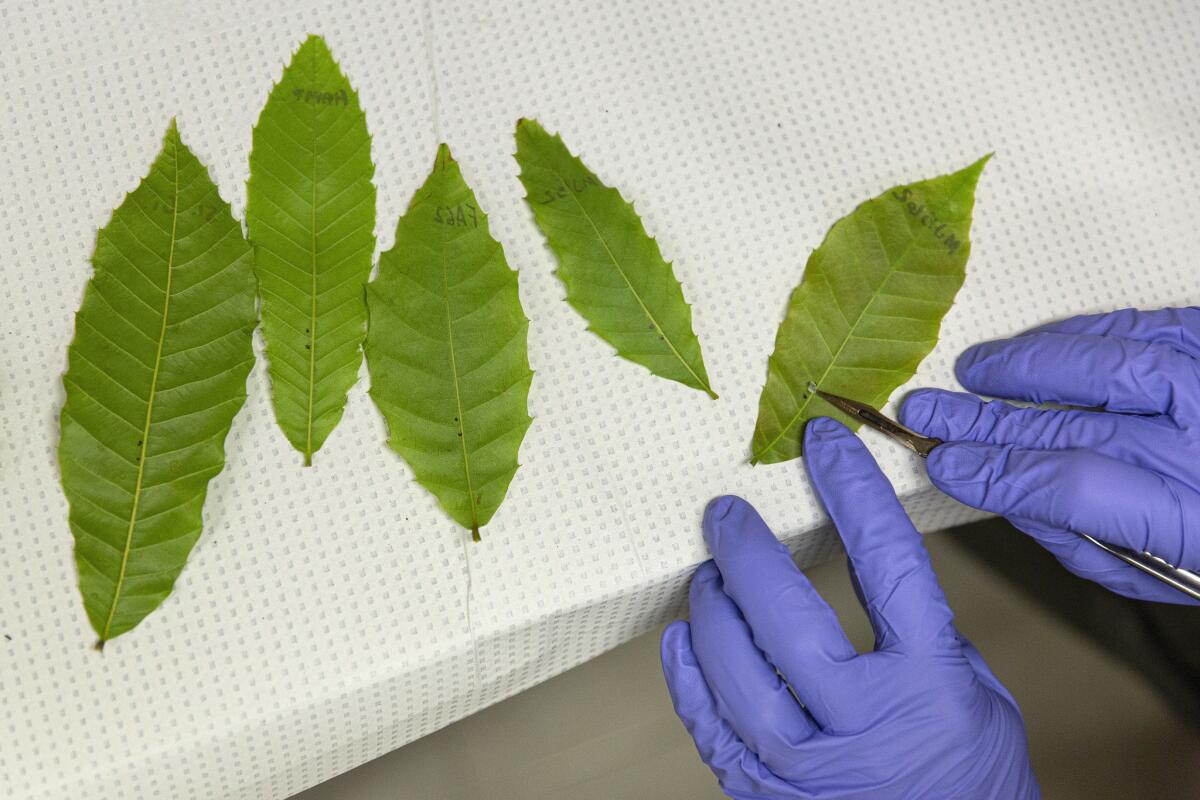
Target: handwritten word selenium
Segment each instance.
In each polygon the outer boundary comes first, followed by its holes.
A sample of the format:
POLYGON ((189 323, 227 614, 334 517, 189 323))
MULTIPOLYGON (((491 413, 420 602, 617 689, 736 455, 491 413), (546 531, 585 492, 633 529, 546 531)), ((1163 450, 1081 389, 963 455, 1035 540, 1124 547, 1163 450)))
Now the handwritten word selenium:
POLYGON ((549 204, 568 196, 568 190, 576 195, 580 194, 591 186, 599 185, 597 179, 589 175, 582 178, 574 178, 566 179, 555 188, 548 188, 543 190, 543 197, 539 200, 539 204, 549 204))
POLYGON ((963 243, 952 231, 947 229, 948 224, 939 219, 934 212, 923 203, 918 203, 910 199, 912 192, 911 188, 906 187, 890 192, 894 198, 903 203, 908 213, 919 220, 946 248, 949 254, 955 253, 963 243))

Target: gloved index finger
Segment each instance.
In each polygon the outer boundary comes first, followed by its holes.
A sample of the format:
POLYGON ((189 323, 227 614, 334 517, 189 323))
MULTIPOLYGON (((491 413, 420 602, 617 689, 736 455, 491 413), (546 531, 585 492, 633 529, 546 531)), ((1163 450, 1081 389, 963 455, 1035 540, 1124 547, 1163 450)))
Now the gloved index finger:
POLYGON ((1095 407, 1123 413, 1176 415, 1179 410, 1194 411, 1198 404, 1195 398, 1200 391, 1200 379, 1195 360, 1170 346, 1160 343, 1085 334, 1031 333, 1011 339, 978 344, 965 351, 956 364, 956 375, 966 389, 980 394, 1038 402, 1049 402, 1095 407))
POLYGON ((1021 335, 1039 333, 1084 334, 1124 338, 1169 345, 1195 358, 1200 358, 1200 307, 1178 307, 1152 310, 1143 310, 1127 308, 1105 313, 1082 315, 1041 325, 1021 335))
POLYGON ((862 591, 863 599, 881 649, 918 646, 932 641, 948 629, 954 618, 932 567, 920 534, 916 531, 887 480, 863 444, 848 428, 829 418, 818 418, 807 424, 804 453, 813 485, 839 532, 862 591))

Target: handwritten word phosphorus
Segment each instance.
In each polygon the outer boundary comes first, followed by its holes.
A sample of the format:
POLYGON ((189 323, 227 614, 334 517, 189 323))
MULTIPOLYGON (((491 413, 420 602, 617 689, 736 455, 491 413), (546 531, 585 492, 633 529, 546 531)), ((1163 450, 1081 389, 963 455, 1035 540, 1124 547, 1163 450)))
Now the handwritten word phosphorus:
POLYGON ((891 192, 893 197, 904 204, 909 214, 918 219, 946 248, 949 254, 954 254, 963 242, 951 231, 947 230, 947 223, 942 221, 923 203, 918 203, 910 199, 912 192, 911 188, 905 187, 891 192))
POLYGON ((568 196, 568 191, 572 192, 577 195, 581 193, 591 186, 599 185, 597 180, 589 175, 582 178, 572 178, 559 184, 555 189, 543 189, 543 197, 538 203, 543 204, 549 204, 568 196))
POLYGON ((321 92, 313 89, 298 88, 291 90, 295 100, 304 102, 309 104, 347 106, 348 102, 347 92, 343 89, 335 92, 321 92))
POLYGON ((475 228, 479 227, 476 209, 473 205, 469 204, 461 204, 456 207, 452 206, 437 206, 434 219, 436 223, 453 226, 457 225, 464 226, 469 225, 475 228))

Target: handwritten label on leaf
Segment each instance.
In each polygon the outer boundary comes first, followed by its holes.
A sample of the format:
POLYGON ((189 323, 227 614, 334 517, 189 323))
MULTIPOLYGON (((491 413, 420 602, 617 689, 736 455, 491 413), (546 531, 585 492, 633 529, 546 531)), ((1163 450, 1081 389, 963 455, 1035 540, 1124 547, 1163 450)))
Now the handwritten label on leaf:
POLYGON ((224 468, 224 442, 234 416, 246 398, 246 380, 253 361, 251 340, 256 314, 251 250, 204 167, 182 142, 173 121, 149 173, 114 213, 108 225, 99 232, 93 259, 94 272, 76 317, 75 336, 69 348, 58 457, 74 535, 80 590, 89 620, 99 636, 99 646, 134 627, 167 597, 202 529, 202 509, 209 481, 224 468))
POLYGON ((662 257, 657 244, 646 232, 634 209, 616 189, 603 185, 556 135, 551 136, 534 120, 520 120, 516 134, 520 178, 527 191, 526 199, 560 264, 557 273, 567 288, 567 301, 588 321, 590 329, 616 349, 619 355, 650 370, 654 374, 700 390, 715 398, 703 361, 699 340, 693 331, 690 308, 669 262, 662 257))
POLYGON ((356 382, 367 321, 363 288, 369 276, 374 248, 375 194, 369 132, 356 92, 342 73, 322 38, 313 36, 303 43, 272 91, 253 132, 247 212, 248 231, 255 252, 273 402, 278 423, 307 466, 341 418, 348 390, 356 382))
POLYGON ((527 357, 527 320, 520 305, 516 273, 508 267, 500 244, 490 237, 486 218, 446 145, 441 146, 432 172, 399 221, 394 247, 381 255, 379 275, 367 288, 370 324, 365 351, 371 380, 370 394, 388 422, 389 443, 410 465, 418 482, 435 495, 448 514, 478 539, 480 530, 495 514, 517 469, 518 449, 531 422, 526 402, 532 376, 527 357))
POLYGON ((829 393, 847 396, 881 408, 893 391, 912 377, 919 363, 935 346, 941 323, 963 281, 970 248, 969 236, 976 185, 988 156, 958 172, 894 189, 866 202, 833 225, 821 246, 810 255, 801 284, 794 290, 770 358, 766 385, 760 398, 758 420, 752 443, 752 463, 775 463, 799 457, 804 423, 815 416, 833 416, 857 428, 857 424, 806 390, 810 381, 829 393))

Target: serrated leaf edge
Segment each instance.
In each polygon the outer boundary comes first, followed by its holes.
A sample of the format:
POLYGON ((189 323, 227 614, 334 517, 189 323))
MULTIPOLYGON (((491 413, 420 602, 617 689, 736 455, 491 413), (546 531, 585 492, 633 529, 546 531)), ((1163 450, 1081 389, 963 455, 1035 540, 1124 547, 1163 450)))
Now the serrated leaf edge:
MULTIPOLYGON (((591 217, 574 194, 568 193, 583 217, 586 219, 607 253, 611 262, 645 315, 676 358, 696 381, 698 388, 714 400, 719 399, 719 395, 712 389, 711 381, 708 377, 699 375, 686 360, 654 315, 645 304, 642 298, 634 288, 625 271, 613 253, 607 241, 591 217)), ((613 191, 621 202, 630 208, 638 222, 642 234, 651 242, 655 252, 668 268, 671 277, 679 287, 682 296, 682 285, 675 273, 673 262, 664 257, 655 237, 649 234, 641 217, 637 212, 636 205, 625 197, 618 187, 602 182, 604 187, 613 191)), ((518 131, 525 124, 536 126, 559 143, 568 154, 582 163, 582 159, 563 142, 560 132, 549 134, 537 120, 522 118, 517 123, 518 131)), ((577 305, 570 285, 563 277, 561 270, 561 260, 556 257, 557 265, 554 272, 566 289, 566 298, 569 304, 586 319, 582 309, 577 305)), ((692 319, 692 305, 683 296, 683 305, 688 309, 689 327, 695 335, 692 319)), ((551 167, 543 167, 561 181, 565 181, 564 177, 551 167)), ((660 377, 645 365, 634 361, 629 361, 649 371, 653 375, 660 377)), ((527 192, 523 197, 527 206, 533 207, 527 192)), ((605 340, 619 355, 622 351, 611 343, 605 340)), ((595 332, 589 320, 585 329, 595 332)), ((547 241, 551 238, 549 232, 543 231, 547 241)), ((524 166, 518 161, 520 168, 524 171, 524 166)))
MULTIPOLYGON (((474 409, 464 409, 461 388, 461 374, 457 364, 452 310, 450 304, 450 289, 448 278, 447 254, 444 248, 439 254, 441 258, 441 277, 443 290, 441 308, 445 317, 451 369, 453 378, 458 438, 470 507, 471 521, 469 528, 473 542, 480 542, 482 538, 480 529, 488 523, 480 523, 478 506, 479 496, 475 490, 466 426, 467 412, 474 409)), ((503 390, 501 395, 521 384, 531 385, 536 372, 528 364, 528 329, 531 321, 520 304, 519 287, 517 291, 517 298, 522 324, 516 336, 526 337, 526 366, 522 377, 503 390)), ((460 179, 469 192, 474 196, 474 191, 464 176, 447 143, 440 143, 434 162, 433 173, 446 170, 452 166, 459 170, 460 179)), ((485 234, 495 245, 499 251, 502 266, 510 273, 516 274, 517 270, 509 266, 502 242, 491 237, 490 230, 485 230, 485 234)), ((521 441, 534 421, 528 410, 527 393, 521 429, 521 441)), ((386 296, 381 294, 376 284, 379 279, 378 275, 367 287, 368 293, 372 293, 384 305, 391 305, 386 296)), ((382 413, 384 404, 391 404, 389 398, 379 397, 373 380, 368 393, 374 398, 382 413)), ((421 198, 422 184, 401 216, 401 220, 417 205, 421 198)), ((492 354, 488 360, 494 359, 510 344, 511 338, 492 354)), ((423 487, 445 508, 439 495, 427 486, 423 487)), ((515 469, 509 480, 513 478, 522 465, 520 461, 516 459, 515 469)), ((479 212, 486 218, 486 213, 475 199, 479 212)), ((368 335, 366 348, 369 353, 370 339, 368 335)), ((384 413, 386 425, 390 428, 390 423, 384 413)), ((410 464, 415 476, 417 469, 410 464)), ((418 484, 423 484, 423 480, 416 478, 418 484)), ((473 369, 480 369, 484 365, 478 365, 473 369)), ((395 249, 398 243, 394 243, 391 249, 395 249)))
MULTIPOLYGON (((172 117, 163 140, 164 146, 168 143, 172 145, 173 181, 171 243, 167 264, 167 278, 163 293, 164 298, 160 330, 156 344, 155 358, 137 459, 136 481, 131 506, 130 520, 127 529, 119 570, 106 620, 93 649, 102 653, 107 642, 125 582, 133 535, 138 520, 153 413, 171 303, 171 287, 175 271, 174 257, 179 209, 179 148, 186 147, 178 130, 177 119, 172 117)), ((150 166, 133 190, 125 192, 120 203, 114 207, 107 220, 98 230, 103 231, 113 224, 119 211, 150 176, 158 159, 157 153, 151 160, 150 166)), ((197 157, 202 173, 209 181, 223 212, 236 222, 229 202, 223 197, 206 164, 197 157)), ((69 393, 59 413, 60 429, 72 418, 69 393)), ((77 328, 68 347, 68 353, 74 345, 78 332, 77 328)), ((89 286, 98 277, 93 264, 93 273, 88 282, 89 286)), ((224 456, 224 436, 217 445, 224 456)), ((246 395, 244 391, 239 399, 244 403, 246 395)), ((233 366, 240 366, 247 362, 243 361, 233 366)), ((64 374, 64 385, 68 376, 64 374)), ((240 225, 235 228, 240 232, 240 225)))
MULTIPOLYGON (((308 386, 308 396, 306 406, 306 445, 304 453, 304 467, 311 467, 315 452, 312 447, 315 380, 315 369, 318 359, 316 349, 316 300, 317 296, 316 287, 316 200, 315 196, 317 183, 314 176, 312 182, 314 196, 311 200, 313 209, 311 226, 313 231, 310 249, 311 310, 310 315, 308 356, 309 367, 308 386)), ((373 140, 367 115, 361 104, 361 95, 348 74, 342 68, 323 36, 310 33, 293 52, 283 67, 277 79, 273 81, 267 92, 267 98, 263 105, 263 111, 270 102, 272 95, 281 82, 300 51, 311 44, 323 49, 342 77, 355 97, 360 99, 359 105, 367 132, 367 142, 369 147, 373 140)), ((273 383, 275 379, 271 374, 270 365, 273 348, 264 333, 263 340, 267 352, 268 368, 268 379, 273 383)), ((371 171, 367 178, 373 185, 376 169, 376 165, 372 156, 371 161, 371 171)), ((247 239, 256 255, 258 250, 258 244, 247 235, 247 239)), ((252 127, 251 142, 261 120, 262 110, 260 116, 252 127)), ((246 183, 247 187, 247 206, 249 203, 249 184, 251 175, 248 175, 246 183)), ((366 281, 364 281, 363 305, 365 309, 365 289, 366 281)), ((247 214, 246 228, 249 234, 249 218, 247 214)), ((362 353, 362 341, 360 341, 358 352, 362 353)), ((258 272, 256 268, 255 276, 258 283, 258 272)), ((346 400, 344 399, 342 405, 343 413, 346 400)), ((363 338, 365 342, 365 323, 363 338)), ((258 292, 261 298, 261 286, 258 292)), ((374 230, 371 237, 375 239, 374 230)), ((374 253, 372 253, 372 263, 374 260, 374 253)), ((368 271, 367 280, 371 275, 368 271)), ((373 213, 377 213, 373 208, 373 213)))

